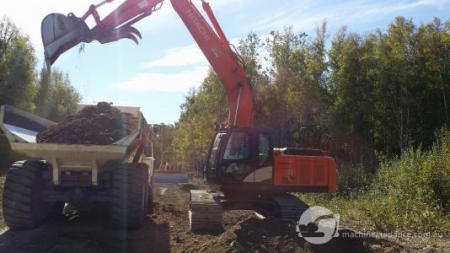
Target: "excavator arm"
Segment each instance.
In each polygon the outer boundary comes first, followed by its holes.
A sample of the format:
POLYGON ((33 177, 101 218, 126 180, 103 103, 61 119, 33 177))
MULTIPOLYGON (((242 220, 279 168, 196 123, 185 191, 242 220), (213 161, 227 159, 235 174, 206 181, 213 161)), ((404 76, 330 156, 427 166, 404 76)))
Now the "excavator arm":
MULTIPOLYGON (((161 7, 164 0, 126 0, 107 16, 102 19, 96 9, 114 0, 106 0, 96 5, 91 5, 86 13, 80 18, 71 13, 66 16, 62 14, 54 13, 47 15, 42 22, 42 39, 44 44, 46 63, 49 68, 61 54, 83 42, 88 43, 95 41, 102 43, 110 43, 125 38, 130 39, 138 43, 138 38, 142 38, 141 33, 131 25, 148 16, 161 7), (95 21, 95 26, 91 29, 87 26, 86 21, 91 16, 95 21)), ((229 109, 228 126, 252 127, 253 122, 254 100, 252 88, 243 65, 240 61, 236 52, 232 48, 216 19, 213 12, 208 3, 202 0, 202 6, 211 22, 212 27, 202 15, 191 0, 170 0, 174 9, 180 17, 209 62, 223 85, 228 98, 229 109)))

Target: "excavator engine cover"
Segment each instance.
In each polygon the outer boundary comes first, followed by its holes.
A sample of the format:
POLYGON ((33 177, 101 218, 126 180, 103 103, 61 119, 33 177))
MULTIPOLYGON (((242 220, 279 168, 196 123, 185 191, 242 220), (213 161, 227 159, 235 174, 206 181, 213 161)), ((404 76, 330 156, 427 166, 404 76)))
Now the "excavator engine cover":
POLYGON ((51 66, 61 54, 75 46, 81 42, 90 42, 88 41, 90 31, 87 25, 82 19, 78 18, 71 13, 67 16, 62 14, 53 13, 46 16, 43 20, 41 26, 41 34, 45 52, 45 58, 47 66, 50 70, 51 66))

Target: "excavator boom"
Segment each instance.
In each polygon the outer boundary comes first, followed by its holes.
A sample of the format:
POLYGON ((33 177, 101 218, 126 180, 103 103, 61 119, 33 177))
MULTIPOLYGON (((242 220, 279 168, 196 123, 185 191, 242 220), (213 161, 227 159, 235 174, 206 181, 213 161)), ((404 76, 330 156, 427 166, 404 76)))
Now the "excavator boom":
MULTIPOLYGON (((132 25, 143 18, 148 16, 161 7, 163 0, 126 0, 116 9, 104 18, 100 18, 97 8, 107 2, 113 1, 108 0, 96 5, 91 5, 88 11, 80 18, 71 13, 66 16, 62 14, 52 13, 44 18, 41 28, 47 66, 51 66, 61 54, 83 42, 88 43, 95 41, 102 43, 107 43, 126 38, 130 39, 138 43, 137 37, 141 38, 141 34, 132 25), (97 24, 90 30, 85 21, 91 15, 97 24)), ((237 55, 230 46, 208 3, 202 0, 202 6, 210 20, 212 26, 208 23, 193 3, 189 0, 170 0, 173 7, 184 23, 214 70, 225 89, 227 96, 229 107, 228 125, 245 127, 253 125, 254 96, 252 88, 244 68, 237 55)))

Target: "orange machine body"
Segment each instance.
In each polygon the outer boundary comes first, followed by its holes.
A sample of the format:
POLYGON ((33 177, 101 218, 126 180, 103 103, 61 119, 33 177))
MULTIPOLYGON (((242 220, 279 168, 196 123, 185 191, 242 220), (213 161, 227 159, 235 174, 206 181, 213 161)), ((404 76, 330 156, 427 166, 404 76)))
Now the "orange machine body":
POLYGON ((333 158, 326 156, 314 156, 290 155, 282 154, 279 149, 274 150, 273 186, 294 187, 299 186, 303 188, 309 188, 307 187, 315 188, 315 187, 319 188, 326 187, 328 193, 333 193, 336 189, 336 178, 337 176, 335 162, 333 158))

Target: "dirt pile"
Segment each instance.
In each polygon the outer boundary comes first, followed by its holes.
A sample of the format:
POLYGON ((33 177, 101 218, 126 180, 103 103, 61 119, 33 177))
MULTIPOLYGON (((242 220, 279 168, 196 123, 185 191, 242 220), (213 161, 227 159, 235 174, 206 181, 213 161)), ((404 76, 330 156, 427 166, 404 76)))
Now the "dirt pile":
POLYGON ((318 253, 341 252, 371 252, 361 240, 344 238, 334 238, 328 243, 321 245, 316 245, 308 243, 304 239, 299 237, 295 229, 295 224, 282 222, 278 219, 270 218, 261 220, 256 217, 253 212, 247 211, 232 211, 224 213, 224 232, 209 240, 203 243, 200 243, 190 248, 190 252, 209 252, 213 249, 220 249, 219 252, 311 252, 318 253))
POLYGON ((295 232, 295 226, 284 224, 278 220, 272 219, 261 220, 257 218, 249 212, 234 211, 225 213, 224 218, 224 223, 225 231, 206 243, 198 245, 192 249, 199 252, 206 252, 210 249, 215 248, 223 249, 228 252, 300 252, 305 247, 304 242, 295 232))
POLYGON ((96 105, 88 106, 79 111, 76 115, 67 118, 63 121, 56 125, 52 126, 41 132, 37 135, 36 140, 39 143, 81 144, 96 145, 107 145, 121 139, 126 136, 137 127, 137 119, 130 114, 122 113, 116 108, 112 107, 110 103, 106 102, 100 102, 96 105))

